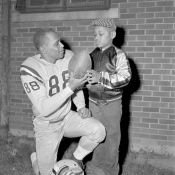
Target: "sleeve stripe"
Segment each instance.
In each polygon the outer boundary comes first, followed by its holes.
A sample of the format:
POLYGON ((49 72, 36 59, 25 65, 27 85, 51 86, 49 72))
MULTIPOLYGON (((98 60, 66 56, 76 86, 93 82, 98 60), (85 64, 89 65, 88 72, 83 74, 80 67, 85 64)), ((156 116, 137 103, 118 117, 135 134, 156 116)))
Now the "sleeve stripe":
POLYGON ((31 76, 40 82, 43 83, 42 77, 39 75, 37 71, 27 66, 23 66, 23 64, 20 68, 20 75, 22 76, 23 75, 27 75, 31 76))

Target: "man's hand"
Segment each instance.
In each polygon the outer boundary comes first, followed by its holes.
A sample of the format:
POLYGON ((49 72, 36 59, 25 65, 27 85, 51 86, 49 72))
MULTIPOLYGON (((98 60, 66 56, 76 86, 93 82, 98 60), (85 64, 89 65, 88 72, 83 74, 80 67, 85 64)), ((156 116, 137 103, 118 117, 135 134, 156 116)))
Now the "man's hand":
POLYGON ((71 73, 69 80, 69 86, 71 89, 73 91, 78 88, 83 86, 88 80, 88 76, 86 73, 83 78, 79 79, 75 79, 73 76, 73 73, 71 73))
POLYGON ((90 118, 91 117, 91 113, 90 110, 84 107, 85 108, 82 108, 77 111, 80 116, 84 119, 86 118, 90 118))

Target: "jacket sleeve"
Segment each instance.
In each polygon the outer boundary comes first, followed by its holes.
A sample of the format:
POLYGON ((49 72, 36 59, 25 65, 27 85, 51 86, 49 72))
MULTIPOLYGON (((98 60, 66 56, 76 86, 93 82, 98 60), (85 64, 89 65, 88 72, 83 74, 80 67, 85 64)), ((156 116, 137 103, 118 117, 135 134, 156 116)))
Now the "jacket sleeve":
POLYGON ((131 71, 128 59, 127 58, 125 53, 121 50, 119 50, 114 58, 115 66, 115 71, 112 73, 110 73, 102 71, 101 73, 101 77, 99 81, 99 85, 100 84, 105 87, 111 89, 116 89, 121 88, 127 85, 129 82, 131 78, 131 71))

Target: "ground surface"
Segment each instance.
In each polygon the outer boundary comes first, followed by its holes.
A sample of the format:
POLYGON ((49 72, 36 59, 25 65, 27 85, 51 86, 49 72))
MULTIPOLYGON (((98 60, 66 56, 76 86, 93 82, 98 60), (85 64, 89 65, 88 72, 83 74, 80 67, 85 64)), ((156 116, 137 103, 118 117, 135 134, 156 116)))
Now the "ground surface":
MULTIPOLYGON (((8 140, 6 141, 1 140, 0 143, 0 175, 34 175, 31 166, 30 157, 30 153, 32 152, 31 148, 32 148, 34 143, 33 139, 29 139, 24 137, 19 137, 9 136, 8 140)), ((134 152, 129 152, 126 158, 123 166, 123 170, 121 174, 122 175, 175 175, 175 158, 168 155, 168 156, 145 152, 145 151, 141 150, 141 151, 136 153, 134 152)), ((75 149, 75 145, 72 148, 63 155, 63 157, 69 156, 73 149, 75 149)))

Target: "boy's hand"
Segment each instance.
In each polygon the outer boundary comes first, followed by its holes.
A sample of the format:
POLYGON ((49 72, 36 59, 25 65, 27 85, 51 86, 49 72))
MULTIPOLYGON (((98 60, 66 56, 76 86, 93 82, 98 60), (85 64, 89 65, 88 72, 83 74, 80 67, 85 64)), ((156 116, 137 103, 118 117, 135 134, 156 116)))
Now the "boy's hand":
POLYGON ((101 76, 100 72, 94 71, 95 70, 92 70, 88 71, 88 75, 87 73, 88 77, 88 83, 91 84, 98 83, 101 76))
POLYGON ((91 117, 91 113, 90 110, 84 107, 85 108, 82 108, 77 111, 80 116, 84 119, 85 118, 90 118, 91 117))
POLYGON ((69 86, 72 91, 73 91, 78 88, 85 84, 87 81, 88 83, 88 76, 86 73, 84 77, 80 79, 76 79, 73 77, 73 73, 71 73, 70 77, 68 83, 69 81, 69 86))

